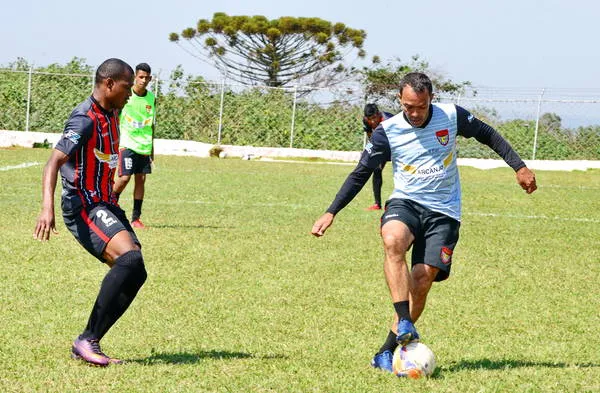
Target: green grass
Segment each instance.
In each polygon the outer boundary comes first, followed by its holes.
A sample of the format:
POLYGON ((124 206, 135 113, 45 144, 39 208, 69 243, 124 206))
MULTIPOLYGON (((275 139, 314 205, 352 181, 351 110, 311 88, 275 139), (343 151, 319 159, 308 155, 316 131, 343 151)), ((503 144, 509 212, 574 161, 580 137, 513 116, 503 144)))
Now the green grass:
MULTIPOLYGON (((346 166, 157 156, 155 173, 148 177, 143 219, 150 228, 138 232, 150 277, 130 309, 102 341, 105 352, 129 361, 126 365, 97 369, 69 359, 70 343, 83 328, 106 269, 78 245, 57 216, 58 235, 45 244, 32 240, 32 231, 40 208, 42 167, 51 151, 40 149, 0 149, 0 169, 24 163, 41 163, 31 167, 0 171, 0 355, 0 392, 505 392, 600 392, 600 263, 600 171, 572 172, 537 172, 540 189, 529 197, 517 185, 509 168, 484 171, 461 167, 464 216, 451 279, 434 285, 418 327, 425 343, 436 353, 439 368, 433 378, 415 381, 403 380, 369 368, 369 361, 387 334, 392 310, 382 272, 382 252, 378 231, 379 214, 362 210, 371 203, 370 183, 338 217, 326 236, 317 240, 309 234, 312 224, 328 206, 351 167, 346 166)), ((131 213, 131 184, 122 197, 122 206, 131 213)), ((384 172, 384 195, 389 195, 391 180, 389 165, 384 172)))

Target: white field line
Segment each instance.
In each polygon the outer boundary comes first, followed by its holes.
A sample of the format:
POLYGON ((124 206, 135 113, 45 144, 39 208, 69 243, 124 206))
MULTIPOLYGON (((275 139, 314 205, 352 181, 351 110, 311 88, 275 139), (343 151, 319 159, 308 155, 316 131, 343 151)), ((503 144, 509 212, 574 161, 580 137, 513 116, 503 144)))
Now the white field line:
POLYGON ((469 216, 492 217, 507 218, 511 218, 527 220, 546 220, 569 221, 579 222, 594 223, 600 223, 600 219, 583 218, 575 217, 548 216, 542 215, 530 215, 508 214, 489 213, 477 212, 467 212, 462 215, 469 216))
POLYGON ((24 163, 12 166, 8 166, 0 167, 0 171, 6 171, 16 169, 20 169, 35 166, 40 165, 40 163, 38 162, 27 162, 29 163, 24 163))
MULTIPOLYGON (((496 217, 501 218, 512 218, 526 220, 550 220, 567 221, 591 223, 600 223, 600 219, 596 219, 575 217, 548 216, 542 215, 531 215, 509 214, 490 213, 478 212, 465 212, 464 216, 496 217)), ((183 200, 174 200, 164 201, 165 200, 153 202, 159 204, 166 204, 170 205, 177 204, 219 205, 241 206, 238 202, 229 204, 229 203, 221 201, 183 200)), ((315 206, 300 204, 296 204, 284 202, 276 202, 272 203, 256 203, 244 204, 244 206, 253 207, 265 207, 269 208, 276 207, 303 208, 311 208, 315 206)))

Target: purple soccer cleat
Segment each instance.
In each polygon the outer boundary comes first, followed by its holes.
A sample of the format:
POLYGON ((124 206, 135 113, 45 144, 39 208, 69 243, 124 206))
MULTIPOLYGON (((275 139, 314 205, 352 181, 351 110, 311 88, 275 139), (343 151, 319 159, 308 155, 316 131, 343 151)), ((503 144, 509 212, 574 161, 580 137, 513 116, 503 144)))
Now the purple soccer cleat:
MULTIPOLYGON (((73 359, 79 359, 84 361, 91 365, 103 367, 116 362, 111 362, 111 359, 102 352, 98 340, 77 338, 74 342, 72 348, 72 353, 71 355, 73 359)), ((119 359, 113 359, 118 362, 122 362, 119 359)))

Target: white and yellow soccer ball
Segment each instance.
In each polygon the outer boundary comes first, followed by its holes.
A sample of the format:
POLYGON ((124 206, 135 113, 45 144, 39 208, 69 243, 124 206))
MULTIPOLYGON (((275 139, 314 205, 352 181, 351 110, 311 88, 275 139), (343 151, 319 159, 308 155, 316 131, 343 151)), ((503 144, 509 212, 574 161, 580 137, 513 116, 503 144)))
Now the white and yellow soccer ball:
POLYGON ((435 370, 436 364, 435 355, 431 349, 421 342, 413 341, 404 346, 398 346, 394 352, 392 365, 393 371, 396 375, 409 378, 416 379, 424 377, 431 376, 435 370))

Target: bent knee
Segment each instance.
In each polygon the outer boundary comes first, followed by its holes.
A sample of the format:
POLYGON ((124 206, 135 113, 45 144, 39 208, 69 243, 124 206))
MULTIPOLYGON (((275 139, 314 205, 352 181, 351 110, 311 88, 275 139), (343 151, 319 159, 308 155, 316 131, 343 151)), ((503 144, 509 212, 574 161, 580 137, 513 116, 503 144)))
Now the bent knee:
POLYGON ((116 265, 124 267, 133 271, 136 277, 140 283, 146 282, 147 274, 143 258, 141 251, 137 250, 132 250, 125 253, 118 257, 115 262, 116 265))

